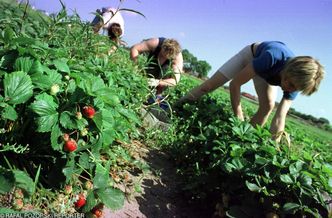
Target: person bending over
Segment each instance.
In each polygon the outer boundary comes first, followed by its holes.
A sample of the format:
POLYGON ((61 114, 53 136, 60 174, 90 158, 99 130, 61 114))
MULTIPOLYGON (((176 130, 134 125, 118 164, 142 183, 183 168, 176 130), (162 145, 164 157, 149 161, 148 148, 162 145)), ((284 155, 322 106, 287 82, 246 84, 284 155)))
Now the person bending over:
POLYGON ((113 8, 109 7, 110 8, 102 8, 102 10, 99 9, 96 11, 98 14, 94 19, 91 24, 93 29, 95 33, 98 33, 102 35, 106 35, 117 45, 121 45, 126 44, 120 39, 124 32, 124 20, 120 12, 120 11, 117 10, 113 8))
POLYGON ((168 39, 162 37, 158 38, 150 38, 132 46, 130 50, 130 57, 135 63, 139 55, 143 53, 147 54, 150 61, 147 70, 147 74, 150 78, 149 81, 149 85, 153 87, 157 87, 157 95, 162 93, 165 88, 170 86, 174 86, 180 81, 180 77, 183 69, 183 59, 180 44, 176 40, 172 39, 168 39), (172 71, 172 75, 167 75, 167 71, 170 69, 172 71))
POLYGON ((284 131, 286 117, 287 113, 291 106, 292 102, 296 97, 299 92, 308 96, 317 91, 324 74, 324 68, 317 60, 309 56, 295 56, 291 50, 282 42, 276 41, 266 41, 259 43, 254 43, 245 47, 218 69, 216 73, 209 79, 191 90, 184 96, 178 100, 177 105, 196 100, 202 96, 212 91, 230 81, 229 87, 231 103, 234 113, 239 119, 244 120, 240 99, 241 91, 241 86, 252 79, 258 96, 259 105, 257 111, 250 121, 253 126, 265 124, 275 105, 276 95, 276 86, 280 86, 283 91, 283 97, 277 108, 275 115, 272 120, 270 128, 273 138, 278 140, 280 133, 284 131))

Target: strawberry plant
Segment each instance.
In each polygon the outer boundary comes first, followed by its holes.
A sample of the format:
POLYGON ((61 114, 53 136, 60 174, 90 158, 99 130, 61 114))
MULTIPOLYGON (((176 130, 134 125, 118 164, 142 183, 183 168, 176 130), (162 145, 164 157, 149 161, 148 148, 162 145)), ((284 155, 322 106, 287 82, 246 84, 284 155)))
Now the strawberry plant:
MULTIPOLYGON (((230 103, 227 96, 222 96, 218 93, 214 93, 191 104, 186 104, 181 107, 175 108, 176 113, 173 118, 174 126, 168 134, 158 135, 157 139, 169 146, 171 144, 175 160, 178 165, 178 170, 186 180, 183 188, 186 193, 191 193, 188 198, 203 202, 214 202, 222 205, 222 211, 227 211, 222 215, 233 217, 260 217, 270 213, 285 216, 304 216, 327 217, 332 191, 331 181, 332 177, 331 165, 327 162, 331 156, 320 154, 320 150, 314 148, 328 149, 328 144, 319 144, 324 142, 317 141, 313 144, 306 144, 306 138, 298 139, 297 134, 291 132, 294 136, 293 144, 289 144, 285 141, 279 144, 272 140, 268 129, 260 127, 253 128, 249 123, 240 121, 232 115, 230 103)), ((170 98, 175 100, 182 96, 193 85, 184 81, 170 98)))
MULTIPOLYGON (((23 191, 25 201, 31 201, 40 210, 49 212, 73 213, 73 206, 59 206, 64 205, 76 205, 80 211, 88 213, 97 205, 102 204, 112 209, 120 209, 124 201, 124 193, 115 187, 111 174, 115 168, 116 159, 124 159, 123 167, 128 165, 139 168, 139 163, 131 158, 126 152, 117 153, 117 147, 127 143, 139 135, 137 128, 141 124, 137 114, 148 93, 145 78, 137 71, 144 66, 135 67, 129 57, 129 52, 121 47, 109 57, 107 53, 111 44, 107 38, 94 34, 90 25, 81 21, 77 15, 68 16, 64 6, 60 12, 49 17, 32 10, 24 4, 20 5, 0 1, 0 7, 7 12, 0 15, 0 144, 0 195, 12 195, 14 189, 23 191), (93 182, 84 199, 80 196, 76 202, 74 197, 83 191, 83 183, 88 180, 93 182), (67 187, 72 187, 70 193, 67 187)), ((14 203, 16 210, 21 209, 20 201, 14 203)))

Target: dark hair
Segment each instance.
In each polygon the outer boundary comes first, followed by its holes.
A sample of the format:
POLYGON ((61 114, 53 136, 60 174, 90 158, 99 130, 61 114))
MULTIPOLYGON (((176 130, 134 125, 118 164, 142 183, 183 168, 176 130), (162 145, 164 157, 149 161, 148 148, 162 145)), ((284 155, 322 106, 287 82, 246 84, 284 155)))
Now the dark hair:
POLYGON ((118 41, 120 36, 122 35, 122 31, 121 26, 117 23, 113 23, 108 29, 108 36, 110 39, 110 40, 114 41, 118 41))

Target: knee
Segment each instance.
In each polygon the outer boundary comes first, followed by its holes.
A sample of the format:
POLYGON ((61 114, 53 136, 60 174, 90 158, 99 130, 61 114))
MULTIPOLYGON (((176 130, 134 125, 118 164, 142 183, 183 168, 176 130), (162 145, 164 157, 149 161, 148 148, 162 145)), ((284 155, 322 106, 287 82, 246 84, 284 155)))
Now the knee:
POLYGON ((207 81, 203 83, 200 88, 200 91, 205 94, 211 92, 214 88, 210 81, 207 81))
POLYGON ((233 80, 232 80, 229 85, 229 89, 231 90, 238 89, 239 85, 233 80))
POLYGON ((271 101, 268 102, 263 104, 259 106, 259 108, 260 112, 266 114, 264 115, 269 115, 271 113, 275 106, 275 102, 271 101))

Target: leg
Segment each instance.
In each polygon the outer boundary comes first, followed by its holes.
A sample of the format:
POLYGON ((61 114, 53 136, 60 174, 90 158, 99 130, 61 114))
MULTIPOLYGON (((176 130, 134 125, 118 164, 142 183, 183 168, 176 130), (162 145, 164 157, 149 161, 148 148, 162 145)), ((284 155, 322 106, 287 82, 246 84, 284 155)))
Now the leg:
POLYGON ((254 83, 256 92, 258 96, 259 105, 258 109, 256 113, 252 118, 250 123, 254 126, 258 124, 259 125, 264 125, 266 122, 268 118, 274 107, 277 93, 276 87, 269 85, 265 80, 258 76, 257 76, 253 79, 254 83))
POLYGON ((180 99, 177 103, 182 103, 188 101, 194 101, 198 99, 202 96, 216 89, 235 77, 252 59, 252 54, 249 46, 248 45, 230 59, 222 66, 218 69, 216 73, 209 79, 193 89, 185 96, 180 99))
POLYGON ((213 76, 204 82, 200 85, 194 88, 185 96, 180 99, 179 102, 194 101, 198 99, 202 96, 212 91, 225 84, 225 83, 230 80, 220 72, 218 70, 213 76))

